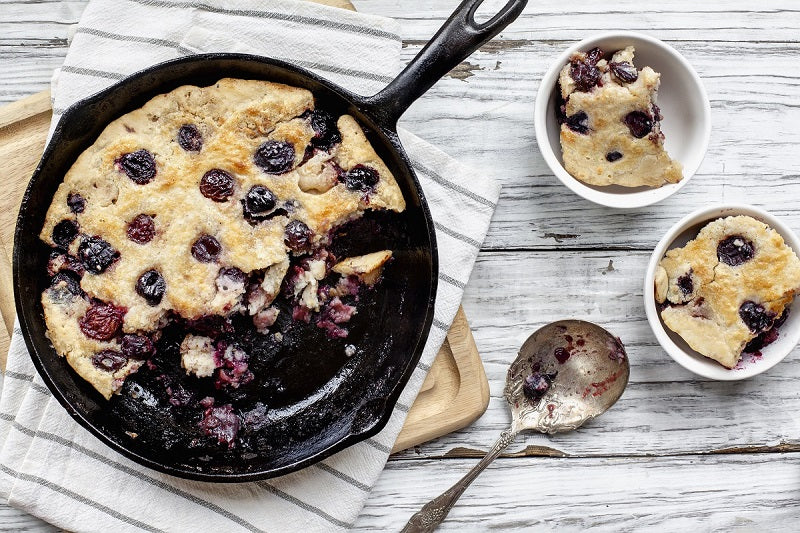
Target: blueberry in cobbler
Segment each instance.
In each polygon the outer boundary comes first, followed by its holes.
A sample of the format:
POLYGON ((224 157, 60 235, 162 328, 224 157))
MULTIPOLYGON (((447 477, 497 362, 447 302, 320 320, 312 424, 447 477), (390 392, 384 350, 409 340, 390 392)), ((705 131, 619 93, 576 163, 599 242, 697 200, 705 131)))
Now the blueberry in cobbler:
POLYGON ((294 251, 302 251, 307 249, 310 245, 313 233, 307 225, 301 221, 297 220, 292 220, 287 225, 285 229, 285 242, 288 247, 294 251))
POLYGON ((567 127, 571 130, 577 133, 582 134, 587 134, 589 131, 588 120, 588 116, 584 111, 580 111, 566 118, 566 123, 567 127))
POLYGON ((50 287, 54 289, 61 289, 71 296, 82 296, 83 292, 80 286, 80 277, 73 272, 67 270, 65 271, 61 271, 54 275, 50 283, 50 287))
POLYGON ((613 162, 617 161, 623 157, 623 155, 618 151, 611 151, 606 154, 606 160, 609 162, 613 162))
POLYGON ((119 252, 112 247, 107 241, 97 236, 83 238, 78 249, 78 257, 86 270, 94 274, 101 274, 119 258, 119 252))
POLYGON ((267 217, 268 214, 273 211, 277 204, 277 197, 266 187, 262 185, 253 185, 249 190, 242 201, 244 217, 249 220, 259 220, 267 217))
POLYGON ((630 83, 635 82, 638 78, 638 72, 634 66, 629 62, 625 61, 617 62, 609 62, 609 67, 612 73, 621 81, 625 83, 630 83))
POLYGON ((113 372, 118 370, 125 366, 128 361, 126 357, 119 351, 110 349, 105 349, 92 356, 92 364, 99 369, 109 372, 113 372))
POLYGON ((142 335, 130 334, 123 336, 121 342, 121 352, 127 357, 133 359, 147 359, 155 354, 155 348, 150 338, 142 335))
POLYGON ((684 295, 690 295, 693 291, 693 282, 691 276, 692 271, 691 270, 685 274, 677 279, 677 285, 680 290, 684 295))
POLYGON ((217 239, 210 235, 202 235, 192 244, 191 251, 192 256, 197 260, 204 263, 209 263, 215 261, 218 257, 222 249, 221 245, 217 239))
POLYGON ((128 224, 126 232, 128 239, 139 244, 146 244, 152 240, 155 235, 155 223, 152 217, 146 214, 139 214, 128 224))
POLYGON ((78 234, 79 230, 78 225, 75 221, 67 219, 60 222, 53 228, 52 238, 55 243, 64 247, 68 247, 78 234))
POLYGON ((379 175, 374 169, 365 165, 357 165, 345 173, 342 179, 347 188, 354 191, 368 191, 374 188, 377 184, 379 180, 379 175))
POLYGON ((602 50, 595 48, 587 52, 585 59, 577 57, 572 60, 570 66, 570 74, 578 90, 584 91, 588 91, 594 87, 600 82, 602 74, 597 67, 597 62, 602 56, 602 50))
POLYGON ((289 171, 294 164, 295 154, 295 149, 293 145, 286 141, 281 141, 271 140, 263 143, 256 151, 254 158, 255 164, 265 172, 271 174, 282 174, 289 171))
POLYGON ((75 214, 84 213, 86 203, 84 197, 77 193, 69 193, 67 197, 67 204, 71 212, 75 214))
POLYGON ((121 326, 123 321, 123 315, 122 311, 113 305, 102 302, 94 301, 90 306, 79 322, 79 326, 81 330, 86 336, 96 340, 105 341, 109 340, 115 337, 121 326))
POLYGON ((753 243, 748 241, 742 236, 735 235, 726 238, 720 242, 717 248, 717 255, 720 261, 731 266, 738 266, 750 260, 754 255, 754 250, 753 243))
POLYGON ((647 113, 640 111, 632 111, 625 116, 624 121, 628 127, 632 136, 638 138, 642 138, 648 135, 652 131, 653 123, 652 118, 647 113))
POLYGON ((775 315, 769 312, 761 305, 751 301, 746 301, 739 307, 739 315, 743 321, 751 331, 757 333, 765 330, 772 326, 775 315))
POLYGON ((329 150, 335 144, 341 142, 341 135, 336 125, 335 118, 329 112, 322 110, 314 110, 311 115, 311 126, 315 134, 310 143, 315 147, 324 150, 329 150))
POLYGON ((148 270, 140 276, 136 284, 136 292, 146 300, 151 305, 158 305, 161 301, 166 290, 166 283, 161 273, 156 270, 148 270))
POLYGON ((203 143, 202 135, 196 125, 192 124, 183 124, 178 131, 178 142, 182 149, 189 152, 198 152, 202 149, 203 143))
POLYGON ((224 170, 215 168, 208 171, 202 176, 199 186, 202 195, 216 202, 225 202, 233 194, 235 183, 233 176, 228 172, 224 170))
POLYGON ((140 185, 147 184, 155 178, 156 174, 156 163, 152 153, 143 149, 134 152, 124 154, 117 159, 116 163, 120 171, 124 172, 131 180, 140 185))

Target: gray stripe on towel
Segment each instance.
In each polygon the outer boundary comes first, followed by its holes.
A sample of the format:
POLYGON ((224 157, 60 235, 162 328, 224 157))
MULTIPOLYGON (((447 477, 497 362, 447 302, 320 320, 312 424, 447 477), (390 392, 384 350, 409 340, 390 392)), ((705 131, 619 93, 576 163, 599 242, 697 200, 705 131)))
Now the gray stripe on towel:
POLYGON ((214 13, 278 20, 313 26, 319 26, 361 35, 368 35, 391 40, 400 41, 400 35, 362 25, 340 22, 285 13, 272 12, 255 10, 227 9, 201 2, 185 1, 143 0, 129 0, 133 2, 148 6, 174 8, 192 8, 214 13))
POLYGON ((0 470, 14 478, 29 482, 35 483, 76 501, 100 511, 129 525, 148 531, 159 532, 160 530, 142 522, 138 521, 123 514, 86 497, 76 493, 64 487, 34 475, 19 472, 0 464, 0 470))

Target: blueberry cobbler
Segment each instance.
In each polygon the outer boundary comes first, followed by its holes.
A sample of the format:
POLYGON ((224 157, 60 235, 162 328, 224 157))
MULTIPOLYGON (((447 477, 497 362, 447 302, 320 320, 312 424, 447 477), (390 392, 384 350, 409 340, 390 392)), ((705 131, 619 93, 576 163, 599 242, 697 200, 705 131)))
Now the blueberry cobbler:
POLYGON ((648 66, 639 70, 633 65, 634 47, 630 46, 616 52, 608 60, 600 48, 573 54, 569 64, 564 66, 559 75, 560 98, 558 112, 564 168, 574 177, 585 183, 597 186, 618 185, 628 187, 648 186, 657 187, 682 180, 682 165, 670 158, 664 148, 664 135, 660 129, 661 113, 655 102, 661 76, 648 66))
POLYGON ((657 302, 664 305, 661 315, 663 322, 685 340, 691 348, 729 368, 735 368, 743 351, 757 350, 777 337, 777 329, 787 317, 789 305, 800 288, 800 259, 777 232, 763 223, 748 216, 735 216, 715 220, 701 229, 697 236, 683 247, 669 250, 657 268, 655 279, 655 294, 657 302))
POLYGON ((313 95, 307 90, 261 81, 223 79, 209 87, 184 86, 157 97, 110 124, 67 173, 48 210, 40 238, 53 248, 47 269, 52 281, 41 297, 48 334, 57 352, 107 400, 115 395, 187 409, 200 433, 232 446, 247 413, 237 412, 235 399, 253 382, 267 388, 271 355, 287 347, 298 330, 311 331, 334 349, 352 355, 357 348, 347 343, 351 321, 368 302, 385 266, 392 261, 392 251, 378 248, 355 253, 341 242, 354 238, 359 221, 400 213, 406 206, 398 184, 351 115, 334 116, 316 107, 313 95))

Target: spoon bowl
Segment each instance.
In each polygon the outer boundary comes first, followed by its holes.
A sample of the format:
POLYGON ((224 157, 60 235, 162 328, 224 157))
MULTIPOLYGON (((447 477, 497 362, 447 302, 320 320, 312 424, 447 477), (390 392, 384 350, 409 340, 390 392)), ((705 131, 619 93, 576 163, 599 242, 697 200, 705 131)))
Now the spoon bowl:
POLYGON ((458 499, 472 482, 515 438, 521 430, 534 430, 548 434, 571 431, 603 413, 615 403, 625 390, 629 377, 629 362, 622 342, 603 328, 592 323, 578 320, 563 320, 543 326, 526 340, 508 371, 504 393, 512 414, 512 427, 505 431, 484 458, 453 486, 413 515, 402 531, 408 533, 431 532, 442 522, 458 499))
POLYGON ((535 332, 526 340, 508 371, 504 395, 511 408, 513 434, 527 428, 549 434, 574 430, 589 420, 603 413, 615 403, 626 387, 629 376, 629 365, 622 342, 599 326, 589 322, 576 320, 566 320, 548 324, 535 332))

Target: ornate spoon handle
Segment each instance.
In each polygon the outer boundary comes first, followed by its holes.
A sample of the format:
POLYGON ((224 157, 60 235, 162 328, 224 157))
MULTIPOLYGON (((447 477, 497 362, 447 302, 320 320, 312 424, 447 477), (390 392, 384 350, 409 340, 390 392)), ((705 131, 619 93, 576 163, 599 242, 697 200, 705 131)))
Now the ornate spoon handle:
POLYGON ((428 533, 433 531, 446 517, 454 505, 473 480, 507 447, 511 444, 516 436, 516 431, 508 430, 503 432, 492 448, 468 473, 442 494, 429 502, 419 511, 413 515, 403 529, 401 533, 428 533))

